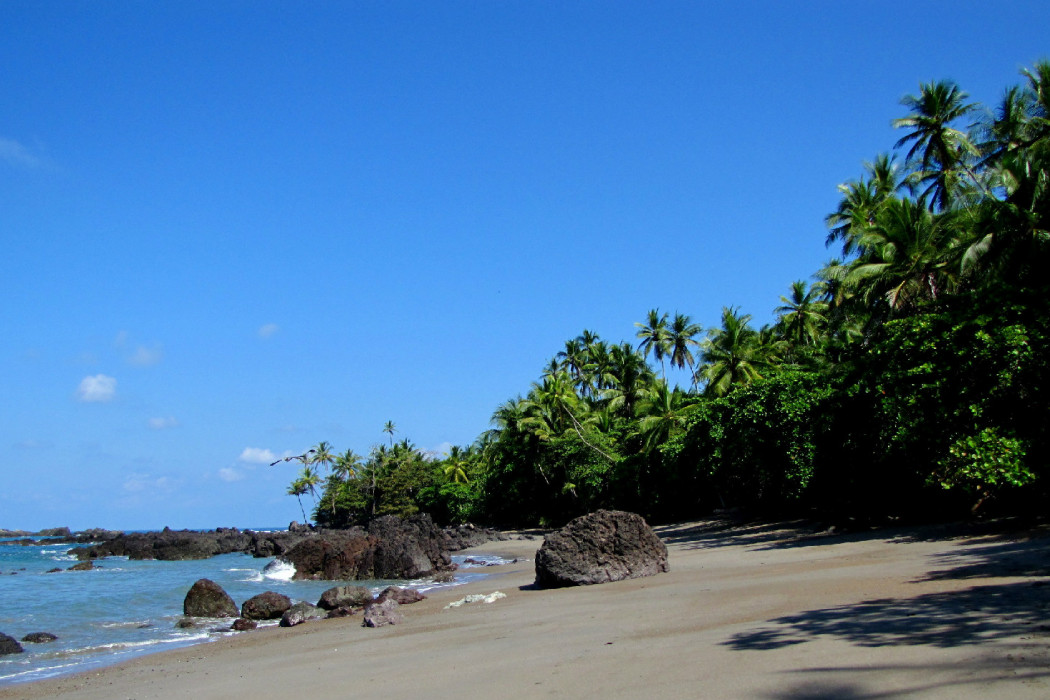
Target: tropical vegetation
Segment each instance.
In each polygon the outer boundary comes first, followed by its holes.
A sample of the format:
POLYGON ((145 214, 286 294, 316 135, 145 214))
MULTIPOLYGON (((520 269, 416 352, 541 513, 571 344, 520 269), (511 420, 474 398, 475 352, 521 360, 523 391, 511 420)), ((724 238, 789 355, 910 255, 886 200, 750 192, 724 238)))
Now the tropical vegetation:
POLYGON ((838 255, 806 280, 791 281, 775 309, 776 322, 760 327, 736 306, 725 306, 717 325, 705 330, 687 314, 651 309, 636 326, 634 342, 607 341, 587 329, 564 343, 529 389, 494 409, 491 427, 468 446, 453 447, 445 456, 425 455, 406 439, 395 443, 393 422, 382 429, 390 439, 363 457, 321 443, 309 454, 289 492, 298 497, 321 490, 313 515, 320 524, 342 526, 385 514, 427 511, 443 522, 481 521, 502 525, 552 525, 601 506, 634 510, 657 522, 698 516, 719 508, 744 508, 767 513, 817 513, 830 518, 939 517, 969 512, 1045 511, 1050 441, 1050 324, 1047 265, 1050 252, 1050 62, 1040 61, 989 112, 951 81, 925 83, 901 101, 906 113, 892 123, 902 133, 892 150, 866 163, 860 178, 839 185, 840 203, 826 219, 826 242, 838 255), (668 367, 688 379, 684 388, 668 380, 668 367))

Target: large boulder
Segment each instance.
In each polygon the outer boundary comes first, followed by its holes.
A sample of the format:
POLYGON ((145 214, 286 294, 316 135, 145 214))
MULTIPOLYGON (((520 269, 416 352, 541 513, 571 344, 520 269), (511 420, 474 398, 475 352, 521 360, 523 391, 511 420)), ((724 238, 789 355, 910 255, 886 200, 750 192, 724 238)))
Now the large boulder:
POLYGON ((389 625, 398 624, 403 621, 403 617, 399 610, 399 605, 395 600, 387 598, 381 601, 377 601, 365 608, 364 615, 363 626, 374 628, 389 625))
POLYGON ((414 589, 405 588, 396 586, 389 586, 378 595, 375 602, 381 602, 388 599, 393 600, 400 605, 412 604, 426 599, 425 595, 414 589))
POLYGON ((262 620, 279 619, 292 605, 291 601, 288 596, 271 591, 267 591, 254 596, 243 603, 241 610, 241 617, 248 620, 262 620))
POLYGON ((184 614, 193 617, 228 617, 235 618, 239 617, 239 612, 232 598, 216 583, 208 579, 199 579, 189 590, 184 600, 184 614))
POLYGON ((131 533, 120 535, 91 546, 73 548, 68 552, 81 560, 110 556, 125 556, 134 560, 199 560, 226 553, 249 551, 252 543, 252 535, 233 528, 221 528, 215 531, 204 532, 189 530, 173 531, 169 527, 159 532, 131 533))
POLYGON ((295 566, 295 579, 332 580, 394 579, 409 579, 427 576, 454 568, 445 548, 445 535, 426 514, 403 519, 396 516, 384 516, 373 521, 366 532, 359 529, 340 531, 333 530, 316 533, 297 543, 278 558, 295 566))
POLYGON ((17 640, 5 634, 0 633, 0 656, 12 654, 23 653, 24 650, 17 640))
POLYGON ((36 632, 25 635, 21 640, 22 642, 38 644, 36 643, 46 643, 54 641, 58 639, 57 635, 47 632, 36 632))
POLYGON ((666 547, 641 516, 629 512, 600 510, 573 520, 560 530, 548 535, 535 557, 536 585, 542 588, 595 584, 653 575, 668 571, 668 557, 666 547))
POLYGON ((444 534, 433 522, 429 515, 421 514, 402 519, 395 516, 385 516, 369 522, 368 533, 378 539, 375 556, 375 579, 410 579, 428 576, 436 572, 451 570, 453 565, 445 547, 446 538, 444 534))
POLYGON ((369 588, 362 586, 336 586, 323 592, 316 606, 328 611, 343 607, 354 608, 362 608, 369 604, 373 601, 373 596, 369 588))

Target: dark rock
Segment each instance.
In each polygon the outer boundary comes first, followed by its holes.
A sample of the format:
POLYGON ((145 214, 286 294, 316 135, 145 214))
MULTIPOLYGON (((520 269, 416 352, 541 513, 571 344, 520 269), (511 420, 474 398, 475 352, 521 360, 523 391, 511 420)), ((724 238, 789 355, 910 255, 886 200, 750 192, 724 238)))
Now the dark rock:
POLYGON ((429 515, 421 514, 402 519, 395 516, 386 516, 373 520, 368 527, 368 534, 378 539, 375 557, 375 579, 412 579, 431 575, 438 571, 452 570, 453 566, 445 547, 445 537, 441 530, 435 526, 429 515))
POLYGON ((94 564, 92 560, 88 560, 76 564, 68 568, 69 571, 82 571, 91 570, 95 568, 94 564))
POLYGON ((396 586, 390 586, 382 591, 376 598, 377 603, 386 600, 393 600, 400 605, 404 605, 418 602, 426 599, 426 596, 414 589, 408 589, 396 586))
POLYGON ((284 613, 292 607, 291 600, 286 596, 272 591, 268 591, 252 597, 243 604, 241 610, 241 617, 250 620, 265 620, 281 618, 284 613))
POLYGON ((58 528, 53 528, 41 530, 36 534, 43 537, 64 537, 68 538, 72 537, 72 533, 68 527, 62 527, 58 528))
POLYGON ((312 534, 308 531, 304 533, 297 532, 281 531, 283 532, 252 533, 248 551, 256 558, 267 558, 281 555, 312 534))
POLYGON ((445 540, 445 550, 450 551, 456 551, 484 544, 490 541, 505 540, 509 538, 508 534, 489 528, 484 528, 469 523, 444 528, 443 533, 445 540))
POLYGON ((317 619, 323 617, 323 611, 321 609, 304 602, 300 602, 291 606, 291 608, 284 613, 279 624, 283 627, 289 627, 297 625, 312 619, 317 619))
POLYGON ((372 628, 390 625, 398 624, 403 621, 403 617, 399 610, 399 605, 394 599, 387 599, 375 602, 365 608, 363 626, 372 628))
POLYGON ((232 598, 216 583, 208 579, 199 579, 189 590, 184 601, 184 614, 193 617, 239 617, 239 612, 232 598))
POLYGON ((198 622, 192 618, 188 617, 183 617, 175 623, 175 627, 179 629, 192 629, 198 627, 198 622))
POLYGON ((61 572, 64 570, 63 569, 56 567, 48 570, 44 573, 54 573, 61 572))
POLYGON ((444 571, 436 573, 432 577, 432 581, 436 583, 452 583, 455 579, 455 574, 451 571, 444 571))
POLYGON ((22 653, 25 651, 16 639, 0 632, 0 656, 5 655, 22 653))
POLYGON ((329 610, 326 615, 326 619, 331 618, 337 618, 351 616, 362 610, 362 608, 346 606, 342 606, 329 610))
POLYGON ((232 624, 231 629, 234 631, 248 631, 256 629, 258 624, 255 620, 242 618, 237 618, 232 624))
POLYGON ((600 510, 594 513, 577 518, 560 530, 548 535, 535 557, 536 585, 542 588, 595 584, 653 575, 668 571, 667 548, 640 515, 625 512, 600 510))
POLYGON ((228 530, 204 532, 188 530, 176 531, 166 528, 160 532, 135 533, 123 534, 91 546, 73 548, 68 552, 82 560, 111 556, 125 556, 134 560, 195 560, 232 552, 248 552, 252 541, 251 534, 228 530))
POLYGON ((367 587, 361 586, 336 586, 323 592, 316 606, 326 610, 333 610, 341 607, 362 608, 373 602, 373 595, 367 587))
POLYGON ((296 521, 292 521, 288 527, 288 532, 295 533, 309 533, 312 531, 312 527, 308 524, 301 524, 296 521))
POLYGON ((57 636, 51 633, 45 632, 36 632, 25 635, 21 640, 22 642, 33 643, 45 643, 57 640, 57 636))
POLYGON ((374 574, 374 555, 377 542, 374 537, 362 534, 359 530, 347 532, 332 531, 302 540, 278 558, 291 564, 296 568, 295 579, 333 580, 349 580, 378 578, 374 574))

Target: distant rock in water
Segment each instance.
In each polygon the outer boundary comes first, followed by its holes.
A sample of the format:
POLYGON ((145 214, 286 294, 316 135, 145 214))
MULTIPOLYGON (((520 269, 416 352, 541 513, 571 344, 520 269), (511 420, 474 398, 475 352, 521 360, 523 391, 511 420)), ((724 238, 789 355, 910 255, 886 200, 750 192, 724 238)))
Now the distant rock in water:
POLYGON ((57 640, 57 636, 51 633, 45 632, 36 632, 25 635, 21 640, 22 642, 31 643, 45 643, 57 640))
POLYGON ((24 653, 24 650, 16 639, 0 632, 0 656, 4 655, 24 653))
POLYGON ((388 579, 409 579, 427 576, 454 569, 445 547, 445 536, 428 515, 415 515, 404 519, 394 516, 384 516, 371 522, 366 532, 358 528, 342 531, 321 531, 303 540, 281 555, 280 559, 294 565, 296 579, 332 580, 388 579))
POLYGON ((292 605, 291 600, 285 595, 271 591, 267 591, 248 599, 241 607, 241 617, 248 620, 262 620, 279 619, 292 605))
POLYGON ((563 528, 547 536, 535 557, 536 583, 540 588, 548 588, 595 584, 653 575, 668 571, 668 557, 666 547, 641 516, 623 511, 600 510, 573 520, 563 528))
POLYGON ((81 560, 92 559, 108 556, 125 556, 134 560, 196 560, 233 552, 248 552, 252 542, 252 533, 241 532, 235 528, 221 528, 215 531, 203 532, 189 530, 173 531, 166 528, 160 532, 134 533, 122 534, 95 545, 70 549, 69 553, 81 560))
POLYGON ((68 568, 69 571, 82 571, 91 570, 96 567, 91 559, 86 561, 80 562, 68 568))
POLYGON ((193 617, 229 617, 236 618, 240 616, 239 612, 235 603, 222 587, 208 579, 199 579, 189 590, 184 601, 184 614, 193 617))

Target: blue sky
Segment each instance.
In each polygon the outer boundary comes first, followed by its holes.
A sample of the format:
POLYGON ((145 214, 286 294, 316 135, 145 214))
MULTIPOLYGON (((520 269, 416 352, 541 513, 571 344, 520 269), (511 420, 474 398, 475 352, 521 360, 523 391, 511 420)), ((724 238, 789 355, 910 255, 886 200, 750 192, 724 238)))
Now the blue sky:
POLYGON ((861 173, 861 162, 893 146, 900 98, 928 80, 953 78, 976 99, 992 105, 1023 67, 1049 55, 1050 3, 978 3, 442 2, 48 2, 7 0, 0 7, 0 236, 2 402, 0 527, 144 528, 282 525, 299 516, 296 501, 284 493, 295 469, 264 462, 323 440, 365 453, 389 419, 420 448, 436 451, 475 440, 500 402, 526 391, 547 360, 585 327, 612 341, 629 340, 649 308, 687 313, 708 328, 730 304, 767 323, 792 279, 806 279, 829 258, 822 219, 837 203, 836 185, 861 173))

